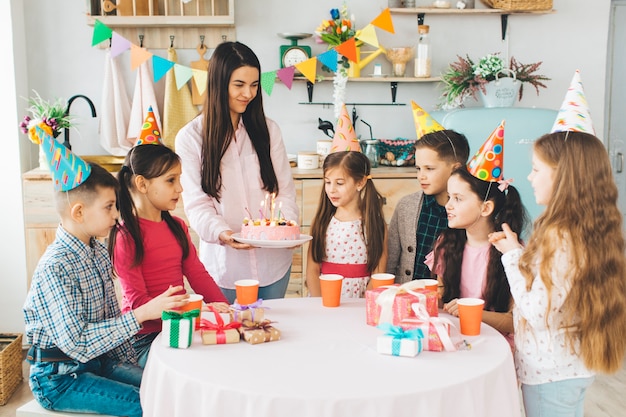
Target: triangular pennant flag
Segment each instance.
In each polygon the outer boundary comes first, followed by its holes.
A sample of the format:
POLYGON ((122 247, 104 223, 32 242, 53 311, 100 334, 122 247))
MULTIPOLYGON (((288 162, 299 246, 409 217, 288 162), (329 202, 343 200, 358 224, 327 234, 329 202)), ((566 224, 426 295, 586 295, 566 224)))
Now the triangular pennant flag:
POLYGON ((144 121, 142 127, 140 134, 134 146, 148 144, 163 145, 161 134, 156 118, 153 111, 152 106, 148 107, 148 112, 144 121))
POLYGON ((391 16, 390 10, 388 7, 375 18, 375 19, 371 21, 371 24, 381 29, 393 34, 395 33, 391 16))
POLYGON ((154 74, 153 76, 155 84, 174 66, 174 62, 168 60, 160 57, 156 55, 153 55, 152 60, 154 74))
POLYGON ((468 171, 477 178, 486 181, 495 182, 503 179, 504 143, 504 131, 505 121, 503 120, 497 128, 493 131, 467 165, 468 171))
POLYGON ((353 62, 357 62, 357 54, 356 41, 354 37, 339 45, 334 48, 337 52, 353 62))
POLYGON ((153 56, 153 54, 149 52, 145 49, 131 43, 130 47, 131 53, 131 70, 135 70, 142 64, 153 56))
POLYGON ((328 68, 329 68, 331 72, 336 72, 337 68, 338 54, 334 49, 331 49, 317 56, 318 61, 328 68))
POLYGON ((311 83, 315 83, 316 77, 317 57, 312 57, 302 62, 294 65, 311 83))
POLYGON ((40 138, 41 146, 49 166, 53 181, 54 191, 62 191, 66 192, 75 188, 84 182, 91 173, 91 166, 79 157, 71 152, 70 150, 44 131, 41 127, 35 126, 36 135, 40 138))
POLYGON ((295 67, 291 66, 289 67, 283 68, 279 70, 277 70, 277 76, 285 86, 289 89, 291 89, 293 81, 295 71, 295 67))
POLYGON ((130 48, 130 41, 129 41, 117 33, 118 32, 113 32, 112 36, 111 51, 110 57, 113 58, 130 48))
POLYGON ((576 70, 559 111, 553 126, 551 132, 568 131, 573 131, 589 133, 595 135, 595 132, 589 110, 580 75, 580 71, 576 70))
POLYGON ((261 74, 261 86, 264 91, 269 95, 267 96, 271 96, 275 82, 276 82, 276 75, 277 71, 269 71, 271 72, 266 72, 261 74))
POLYGON ((438 131, 446 129, 440 124, 426 112, 423 108, 418 105, 413 101, 411 101, 413 115, 417 137, 418 140, 426 134, 438 131))
POLYGON ((199 94, 202 95, 205 91, 207 87, 207 83, 208 73, 206 70, 204 70, 192 68, 193 78, 194 82, 199 94))
POLYGON ((112 30, 104 24, 98 20, 95 20, 93 33, 92 40, 92 47, 100 43, 105 40, 112 38, 112 30))
POLYGON ((177 64, 174 65, 174 70, 176 81, 176 86, 179 91, 189 80, 193 76, 192 69, 188 67, 177 64))
POLYGON ((377 48, 379 47, 377 36, 374 26, 372 24, 368 24, 367 26, 362 29, 357 37, 357 39, 374 47, 377 48))
POLYGON ((336 128, 331 147, 331 152, 346 151, 361 151, 361 148, 345 104, 342 104, 341 112, 336 124, 336 128))

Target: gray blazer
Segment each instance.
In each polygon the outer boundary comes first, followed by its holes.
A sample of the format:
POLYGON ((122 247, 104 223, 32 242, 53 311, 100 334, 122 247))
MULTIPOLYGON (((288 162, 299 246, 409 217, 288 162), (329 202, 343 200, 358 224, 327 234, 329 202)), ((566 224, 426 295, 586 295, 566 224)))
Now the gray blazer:
POLYGON ((417 225, 421 210, 423 198, 423 192, 419 191, 402 198, 396 207, 389 225, 388 238, 388 256, 386 268, 387 272, 396 275, 395 282, 402 284, 413 280, 413 275, 417 244, 416 240, 417 225))

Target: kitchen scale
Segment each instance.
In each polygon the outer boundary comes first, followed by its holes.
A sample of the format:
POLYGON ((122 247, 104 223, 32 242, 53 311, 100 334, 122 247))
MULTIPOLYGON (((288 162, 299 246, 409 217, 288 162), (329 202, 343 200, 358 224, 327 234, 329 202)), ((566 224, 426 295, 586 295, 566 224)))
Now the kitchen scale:
POLYGON ((280 67, 282 68, 289 67, 307 60, 311 57, 311 47, 304 45, 298 45, 298 41, 313 36, 309 33, 278 33, 278 36, 291 40, 291 45, 280 45, 279 52, 280 50, 280 67))

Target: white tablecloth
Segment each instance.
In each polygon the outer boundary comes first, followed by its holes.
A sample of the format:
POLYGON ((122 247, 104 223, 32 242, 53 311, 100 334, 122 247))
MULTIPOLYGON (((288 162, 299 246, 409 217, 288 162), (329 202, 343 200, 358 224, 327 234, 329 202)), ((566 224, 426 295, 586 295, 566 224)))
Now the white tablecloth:
POLYGON ((323 308, 320 298, 265 300, 266 315, 282 333, 281 341, 253 345, 243 342, 225 345, 203 345, 197 333, 190 349, 176 349, 163 346, 159 336, 153 343, 141 385, 141 400, 145 417, 193 417, 198 416, 235 417, 385 417, 421 416, 426 417, 520 417, 520 405, 512 354, 508 342, 495 330, 483 323, 480 336, 466 339, 474 344, 472 349, 453 352, 424 352, 413 358, 388 356, 376 352, 376 339, 383 331, 365 324, 365 306, 363 298, 343 302, 339 308, 323 308))

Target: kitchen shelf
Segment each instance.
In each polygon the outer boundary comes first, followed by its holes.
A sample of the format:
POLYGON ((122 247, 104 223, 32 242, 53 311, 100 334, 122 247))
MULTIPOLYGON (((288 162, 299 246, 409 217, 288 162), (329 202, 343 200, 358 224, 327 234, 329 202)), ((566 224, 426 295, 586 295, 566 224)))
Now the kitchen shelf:
POLYGON ((463 9, 447 8, 391 8, 390 12, 394 14, 417 15, 418 25, 424 25, 425 14, 451 15, 484 15, 491 14, 500 15, 501 19, 501 34, 502 40, 505 40, 508 21, 508 16, 512 14, 527 15, 549 14, 556 13, 556 10, 552 9, 548 10, 510 10, 486 8, 463 9))
POLYGON ((172 46, 185 49, 194 49, 201 44, 212 49, 225 40, 236 40, 234 0, 196 0, 186 4, 178 0, 167 0, 159 2, 155 0, 91 0, 91 7, 87 14, 87 24, 93 26, 96 19, 133 43, 140 44, 139 38, 143 38, 143 47, 157 49, 166 49, 172 46))
MULTIPOLYGON (((442 79, 439 77, 421 78, 411 77, 354 77, 348 78, 348 82, 390 83, 392 103, 353 103, 351 104, 368 105, 406 105, 401 103, 396 103, 396 96, 398 85, 398 83, 427 83, 438 82, 442 79)), ((331 104, 333 103, 319 102, 313 102, 313 97, 314 83, 311 83, 306 77, 296 76, 293 81, 307 81, 308 102, 302 102, 298 104, 309 104, 324 105, 331 104)), ((315 82, 333 81, 333 77, 318 77, 315 82)))

